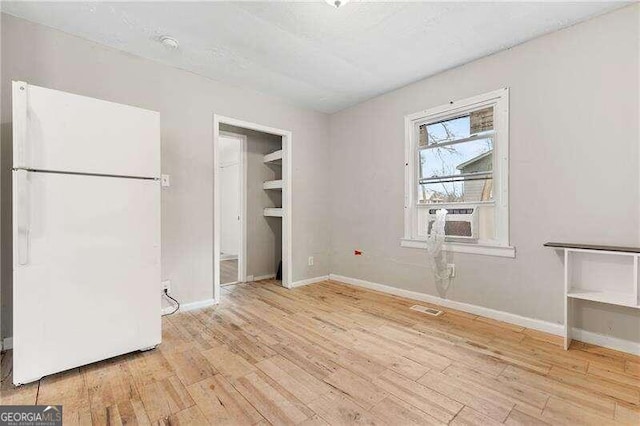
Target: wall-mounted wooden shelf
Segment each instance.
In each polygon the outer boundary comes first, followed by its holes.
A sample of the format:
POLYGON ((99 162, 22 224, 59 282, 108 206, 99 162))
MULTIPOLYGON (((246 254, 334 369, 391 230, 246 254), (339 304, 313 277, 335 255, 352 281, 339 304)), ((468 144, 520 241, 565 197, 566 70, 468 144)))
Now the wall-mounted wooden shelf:
POLYGON ((634 294, 621 292, 588 290, 580 289, 575 289, 571 288, 567 294, 568 298, 587 300, 635 308, 640 308, 637 302, 634 294))
POLYGON ((280 190, 282 190, 283 186, 283 180, 274 180, 270 181, 265 181, 263 184, 263 189, 280 190))
POLYGON ((565 316, 565 350, 569 347, 571 340, 573 316, 572 301, 576 299, 586 300, 631 308, 640 309, 639 273, 640 253, 640 248, 587 244, 548 242, 543 246, 563 250, 564 254, 565 316))
POLYGON ((264 211, 264 216, 269 217, 283 217, 283 209, 281 208, 265 208, 264 211))
POLYGON ((265 163, 280 165, 282 164, 283 152, 282 150, 278 150, 276 151, 271 153, 264 156, 263 161, 265 163))

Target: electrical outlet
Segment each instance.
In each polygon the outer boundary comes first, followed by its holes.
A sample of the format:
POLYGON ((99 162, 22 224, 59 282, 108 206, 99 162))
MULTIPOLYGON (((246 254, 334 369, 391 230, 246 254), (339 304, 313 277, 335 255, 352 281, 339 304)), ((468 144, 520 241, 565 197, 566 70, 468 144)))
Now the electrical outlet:
POLYGON ((170 293, 171 292, 171 288, 170 287, 171 283, 170 280, 164 280, 166 281, 162 281, 162 289, 163 293, 166 289, 166 292, 170 293))
POLYGON ((447 264, 447 268, 449 272, 449 278, 454 278, 456 273, 455 264, 447 264))
POLYGON ((314 264, 314 258, 313 256, 309 256, 308 259, 308 266, 313 266, 314 264))
POLYGON ((170 175, 166 174, 162 174, 161 177, 161 186, 164 187, 170 187, 170 175))

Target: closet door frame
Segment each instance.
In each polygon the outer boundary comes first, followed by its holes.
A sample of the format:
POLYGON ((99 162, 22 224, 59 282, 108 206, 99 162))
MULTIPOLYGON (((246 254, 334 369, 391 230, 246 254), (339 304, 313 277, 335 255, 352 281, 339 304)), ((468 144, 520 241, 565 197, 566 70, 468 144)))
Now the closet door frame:
POLYGON ((282 164, 282 177, 283 181, 282 196, 283 205, 282 230, 282 274, 282 285, 286 288, 292 288, 293 269, 292 254, 292 192, 291 188, 292 160, 292 132, 287 130, 275 128, 220 115, 214 113, 213 120, 213 165, 214 169, 213 196, 214 203, 213 234, 213 251, 214 257, 213 268, 214 284, 213 288, 214 298, 214 303, 220 303, 220 232, 221 228, 220 211, 219 166, 217 161, 219 157, 220 124, 225 124, 276 135, 281 136, 283 153, 282 164))
MULTIPOLYGON (((241 134, 224 131, 219 131, 219 137, 238 139, 240 144, 240 155, 238 160, 239 172, 239 182, 240 204, 239 208, 241 225, 240 226, 240 246, 238 256, 238 282, 246 282, 247 258, 247 137, 241 134)), ((218 161, 217 168, 221 167, 218 161)))

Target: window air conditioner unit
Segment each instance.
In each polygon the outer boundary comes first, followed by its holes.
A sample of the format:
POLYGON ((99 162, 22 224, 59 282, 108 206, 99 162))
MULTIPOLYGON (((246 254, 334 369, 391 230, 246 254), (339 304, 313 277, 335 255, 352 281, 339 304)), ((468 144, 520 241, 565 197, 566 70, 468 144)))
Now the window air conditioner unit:
MULTIPOLYGON (((448 240, 453 240, 472 241, 478 239, 478 216, 477 207, 466 207, 464 208, 447 208, 447 212, 445 223, 445 234, 448 240)), ((431 229, 436 218, 436 211, 439 209, 429 209, 428 224, 428 228, 427 232, 430 233, 431 229)))

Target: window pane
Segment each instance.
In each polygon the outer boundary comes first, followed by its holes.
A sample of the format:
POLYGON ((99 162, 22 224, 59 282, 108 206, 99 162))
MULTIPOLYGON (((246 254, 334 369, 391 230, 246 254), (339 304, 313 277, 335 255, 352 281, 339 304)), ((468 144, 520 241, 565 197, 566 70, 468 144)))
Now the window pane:
POLYGON ((492 171, 493 165, 492 151, 493 149, 493 142, 492 138, 487 138, 444 146, 438 146, 420 150, 420 178, 426 178, 457 175, 468 173, 492 171))
POLYGON ((462 180, 419 184, 419 194, 418 199, 420 203, 446 203, 469 202, 489 201, 493 199, 493 180, 490 178, 472 178, 472 180, 462 180))
POLYGON ((440 122, 426 125, 427 133, 428 145, 435 145, 441 143, 448 142, 469 137, 470 135, 470 116, 465 116, 440 122))
POLYGON ((421 147, 432 146, 440 144, 447 143, 471 137, 472 135, 487 134, 494 130, 493 115, 493 107, 488 107, 483 109, 474 111, 469 114, 459 117, 428 124, 423 124, 419 126, 419 141, 418 145, 421 147))

